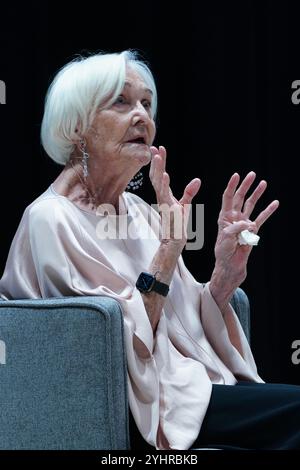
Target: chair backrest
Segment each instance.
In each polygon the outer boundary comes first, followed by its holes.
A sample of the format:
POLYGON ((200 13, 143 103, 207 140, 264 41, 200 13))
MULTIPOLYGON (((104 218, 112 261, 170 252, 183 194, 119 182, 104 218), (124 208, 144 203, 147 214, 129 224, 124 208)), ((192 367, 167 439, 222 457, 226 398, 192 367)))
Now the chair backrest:
POLYGON ((250 306, 248 297, 243 289, 237 288, 235 291, 233 296, 230 302, 234 309, 238 317, 249 343, 250 343, 251 336, 250 335, 251 331, 250 306))

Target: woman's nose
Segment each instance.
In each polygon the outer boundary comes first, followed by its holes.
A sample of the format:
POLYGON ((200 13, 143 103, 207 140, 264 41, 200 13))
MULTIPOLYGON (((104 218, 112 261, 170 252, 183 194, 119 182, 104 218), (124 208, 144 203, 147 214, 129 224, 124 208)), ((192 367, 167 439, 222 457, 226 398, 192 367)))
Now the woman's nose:
POLYGON ((135 125, 140 122, 142 122, 146 124, 149 120, 149 116, 148 113, 142 103, 138 102, 135 107, 134 109, 133 120, 132 118, 133 125, 135 125))

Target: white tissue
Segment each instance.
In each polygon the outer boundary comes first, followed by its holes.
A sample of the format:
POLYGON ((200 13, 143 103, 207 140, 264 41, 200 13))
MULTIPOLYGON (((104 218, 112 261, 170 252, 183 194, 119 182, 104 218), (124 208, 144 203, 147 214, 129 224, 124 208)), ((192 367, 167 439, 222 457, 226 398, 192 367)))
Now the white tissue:
POLYGON ((254 233, 249 231, 250 230, 244 230, 238 234, 238 241, 240 245, 257 245, 260 238, 259 236, 254 233))

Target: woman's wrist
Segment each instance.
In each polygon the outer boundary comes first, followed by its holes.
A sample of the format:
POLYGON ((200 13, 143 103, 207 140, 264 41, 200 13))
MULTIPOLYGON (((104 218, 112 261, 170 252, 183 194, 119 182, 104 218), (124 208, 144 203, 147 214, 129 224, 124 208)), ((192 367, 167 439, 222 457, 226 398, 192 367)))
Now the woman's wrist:
MULTIPOLYGON (((182 251, 182 247, 177 242, 173 243, 170 239, 166 241, 161 241, 160 245, 148 270, 148 271, 154 275, 158 281, 168 285, 170 285, 176 264, 182 251)), ((154 335, 155 335, 157 326, 159 321, 164 303, 166 298, 162 295, 154 291, 143 294, 142 295, 144 303, 154 335)))
POLYGON ((186 243, 181 240, 172 239, 164 238, 160 240, 160 248, 165 249, 167 249, 171 254, 171 252, 175 254, 179 253, 179 255, 180 255, 186 243))
POLYGON ((210 292, 221 311, 225 311, 233 294, 235 290, 238 286, 228 275, 225 270, 219 267, 215 267, 209 285, 210 292))
POLYGON ((176 264, 181 254, 182 250, 182 246, 176 241, 166 240, 168 241, 162 241, 150 268, 153 274, 157 273, 157 279, 161 282, 167 283, 169 285, 171 281, 176 264))

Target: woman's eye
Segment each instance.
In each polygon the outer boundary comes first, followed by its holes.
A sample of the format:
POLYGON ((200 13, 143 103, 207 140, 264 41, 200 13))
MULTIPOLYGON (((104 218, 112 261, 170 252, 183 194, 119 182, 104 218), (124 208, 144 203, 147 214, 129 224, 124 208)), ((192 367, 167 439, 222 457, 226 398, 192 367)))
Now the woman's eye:
MULTIPOLYGON (((114 104, 117 105, 125 105, 130 103, 130 100, 129 100, 125 97, 123 95, 119 95, 115 101, 114 104)), ((149 100, 143 100, 142 102, 142 106, 147 110, 151 109, 151 101, 149 100)))
POLYGON ((145 109, 150 109, 151 107, 151 102, 147 100, 144 100, 146 101, 142 101, 144 102, 142 103, 145 109))
POLYGON ((118 96, 118 97, 115 102, 115 104, 125 104, 126 102, 125 97, 122 95, 118 96))

